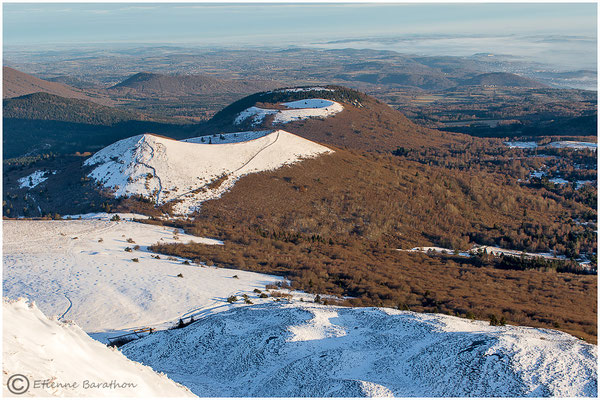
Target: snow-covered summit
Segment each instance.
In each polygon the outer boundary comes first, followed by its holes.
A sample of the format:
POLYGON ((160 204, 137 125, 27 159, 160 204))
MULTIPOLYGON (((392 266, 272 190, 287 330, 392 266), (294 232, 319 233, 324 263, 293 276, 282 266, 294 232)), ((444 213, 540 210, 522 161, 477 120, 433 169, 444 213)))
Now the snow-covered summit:
POLYGON ((267 115, 274 115, 272 125, 283 124, 294 121, 317 117, 322 118, 337 114, 343 110, 343 106, 339 103, 331 100, 313 98, 288 102, 280 103, 285 109, 271 109, 252 106, 241 112, 237 116, 234 121, 235 124, 240 124, 251 118, 251 124, 254 125, 260 124, 267 115))
POLYGON ((282 130, 256 132, 241 132, 211 137, 201 137, 180 141, 149 134, 134 136, 117 142, 101 150, 84 162, 86 166, 96 166, 89 175, 103 186, 114 191, 115 196, 143 195, 155 201, 158 205, 175 201, 173 209, 177 214, 185 214, 195 211, 202 201, 218 197, 230 188, 242 176, 250 173, 276 169, 284 165, 295 163, 303 159, 331 152, 328 148, 282 130))

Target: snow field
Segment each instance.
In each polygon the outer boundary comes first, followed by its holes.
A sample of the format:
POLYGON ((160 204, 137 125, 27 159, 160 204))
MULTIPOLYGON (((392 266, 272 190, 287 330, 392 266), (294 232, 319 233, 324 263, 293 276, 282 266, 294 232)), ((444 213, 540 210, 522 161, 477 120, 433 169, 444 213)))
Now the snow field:
POLYGON ((332 92, 335 90, 322 87, 308 87, 306 88, 295 88, 281 89, 274 91, 277 92, 284 92, 293 93, 297 92, 316 91, 325 91, 332 92))
POLYGON ((547 147, 558 148, 568 148, 576 150, 591 149, 589 150, 596 151, 597 149, 597 143, 588 142, 572 141, 562 141, 552 142, 546 145, 539 145, 535 142, 527 141, 528 142, 520 141, 506 141, 502 143, 510 148, 533 149, 540 147, 541 148, 547 147))
POLYGON ((162 371, 200 396, 239 397, 361 397, 365 396, 432 397, 446 396, 455 397, 586 396, 594 397, 597 393, 597 348, 564 333, 541 329, 509 326, 495 327, 483 322, 436 314, 421 314, 388 309, 330 307, 293 301, 289 303, 272 303, 239 308, 207 317, 177 331, 160 332, 125 345, 122 350, 128 357, 162 371))
POLYGON ((282 103, 281 104, 289 109, 278 110, 276 109, 266 109, 253 106, 239 113, 233 123, 239 124, 251 117, 252 125, 256 125, 262 122, 267 115, 275 115, 273 121, 273 125, 279 124, 283 124, 294 121, 317 117, 324 118, 338 113, 343 110, 343 106, 336 102, 323 99, 308 99, 282 103))
POLYGON ((3 223, 3 285, 4 295, 14 299, 21 297, 30 298, 48 316, 59 316, 63 320, 73 320, 87 332, 100 340, 134 329, 146 327, 168 328, 183 315, 204 315, 233 307, 225 300, 232 295, 240 296, 245 293, 258 300, 254 289, 264 290, 265 285, 279 281, 278 277, 242 271, 196 265, 184 265, 182 259, 159 255, 160 259, 152 258, 154 254, 147 251, 147 246, 158 242, 173 243, 186 243, 190 241, 218 246, 220 241, 191 236, 180 233, 174 234, 174 229, 127 221, 116 222, 93 220, 52 221, 8 220, 3 223), (138 244, 139 250, 132 249, 138 244), (125 251, 128 246, 132 252, 125 251))
MULTIPOLYGON (((523 257, 534 258, 539 257, 554 260, 567 260, 566 256, 562 255, 556 255, 549 253, 533 253, 516 250, 505 249, 494 246, 476 246, 465 252, 458 252, 457 254, 464 257, 470 257, 475 255, 479 252, 486 252, 491 255, 496 256, 506 255, 507 256, 518 257, 525 256, 523 257)), ((399 251, 420 252, 424 253, 431 252, 446 254, 454 254, 456 250, 432 246, 430 247, 416 247, 409 250, 397 249, 399 251)), ((584 265, 589 264, 589 260, 584 257, 579 259, 579 264, 584 265)))

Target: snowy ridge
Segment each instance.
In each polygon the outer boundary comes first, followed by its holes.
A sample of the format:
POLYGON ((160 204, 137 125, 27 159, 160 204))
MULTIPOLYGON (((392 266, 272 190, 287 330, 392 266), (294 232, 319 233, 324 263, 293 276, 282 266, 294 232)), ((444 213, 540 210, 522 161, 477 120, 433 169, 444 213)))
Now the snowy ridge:
MULTIPOLYGON (((33 304, 29 304, 26 300, 10 301, 4 299, 3 304, 3 396, 14 397, 7 389, 8 378, 14 374, 24 374, 29 380, 29 388, 22 396, 48 397, 52 396, 111 397, 193 397, 192 393, 186 388, 170 380, 167 376, 155 372, 150 368, 130 360, 118 351, 110 348, 92 339, 74 323, 62 323, 48 318, 33 304), (35 387, 34 380, 52 380, 56 387, 35 387), (90 387, 91 382, 95 385, 109 384, 113 381, 121 387, 90 387), (77 387, 67 387, 63 385, 77 383, 77 387)), ((24 382, 18 382, 14 388, 23 388, 24 382)))
POLYGON ((253 106, 239 113, 233 123, 240 124, 250 118, 252 125, 260 124, 266 116, 274 114, 273 125, 279 124, 283 124, 294 121, 317 117, 324 118, 338 113, 343 110, 343 106, 336 102, 330 100, 320 99, 308 99, 282 103, 280 103, 288 109, 267 109, 253 106))
POLYGON ((454 397, 597 396, 597 348, 562 332, 514 326, 495 327, 483 322, 436 314, 423 314, 387 309, 330 307, 294 302, 289 304, 269 304, 248 306, 209 316, 183 329, 155 334, 125 345, 122 350, 128 357, 164 372, 199 396, 240 397, 361 397, 365 396, 432 397, 445 396, 454 397))
POLYGON ((96 220, 109 221, 117 216, 118 216, 118 220, 132 220, 136 219, 141 220, 149 219, 149 216, 135 213, 115 213, 97 212, 94 213, 63 215, 61 219, 71 220, 75 219, 88 220, 96 220))
POLYGON ((153 199, 158 205, 174 201, 173 211, 177 214, 187 214, 196 211, 202 201, 217 198, 233 186, 240 177, 249 173, 271 170, 311 157, 331 152, 328 148, 282 130, 267 132, 243 132, 224 135, 218 139, 224 143, 202 143, 202 137, 189 139, 184 142, 148 134, 136 136, 119 141, 101 150, 84 162, 86 166, 96 166, 89 175, 106 188, 112 189, 116 197, 123 196, 140 195, 153 199))

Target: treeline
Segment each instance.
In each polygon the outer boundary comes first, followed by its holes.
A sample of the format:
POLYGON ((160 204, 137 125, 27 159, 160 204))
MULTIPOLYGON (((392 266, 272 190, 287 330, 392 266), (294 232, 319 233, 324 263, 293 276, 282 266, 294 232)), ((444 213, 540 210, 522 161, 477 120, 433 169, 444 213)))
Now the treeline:
POLYGON ((3 118, 39 120, 51 120, 96 125, 113 125, 117 123, 132 120, 147 120, 148 118, 141 114, 102 105, 86 100, 68 98, 41 92, 14 98, 3 100, 3 118))

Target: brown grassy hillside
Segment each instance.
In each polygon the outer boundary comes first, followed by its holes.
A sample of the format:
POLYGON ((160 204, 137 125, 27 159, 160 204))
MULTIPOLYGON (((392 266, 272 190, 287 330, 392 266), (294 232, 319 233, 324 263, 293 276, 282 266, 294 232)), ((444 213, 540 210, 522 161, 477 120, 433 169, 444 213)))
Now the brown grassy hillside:
POLYGON ((39 92, 44 92, 63 97, 81 99, 103 103, 106 103, 106 99, 102 99, 92 98, 82 91, 64 84, 55 82, 50 82, 22 72, 9 67, 3 67, 3 98, 8 98, 17 97, 39 92))
POLYGON ((250 80, 225 80, 216 78, 209 75, 168 75, 144 72, 140 72, 128 78, 116 85, 108 89, 111 92, 123 94, 127 93, 141 95, 166 95, 175 96, 209 94, 218 93, 234 93, 247 94, 266 89, 275 87, 275 83, 266 81, 250 80))
POLYGON ((542 196, 531 188, 516 185, 498 175, 455 170, 426 165, 400 158, 337 149, 335 153, 269 172, 248 175, 238 181, 234 188, 219 199, 206 202, 192 220, 176 223, 193 234, 216 236, 225 240, 225 246, 181 245, 155 245, 152 250, 178 255, 211 264, 284 275, 291 279, 294 288, 316 293, 326 293, 352 297, 345 305, 381 305, 428 312, 442 312, 483 319, 493 315, 510 323, 561 329, 594 342, 596 338, 596 275, 558 273, 550 267, 541 267, 536 270, 504 270, 508 265, 501 260, 415 254, 396 250, 432 244, 456 248, 468 248, 474 244, 500 243, 508 247, 541 251, 564 242, 567 238, 583 234, 585 228, 567 221, 589 211, 587 207, 555 196, 542 196))
POLYGON ((247 122, 240 125, 233 124, 238 113, 252 106, 259 106, 267 108, 282 108, 279 103, 309 98, 321 98, 337 101, 343 105, 344 110, 337 114, 326 118, 315 118, 278 125, 277 127, 314 141, 341 148, 380 151, 391 151, 401 147, 409 149, 436 148, 448 147, 452 144, 466 143, 472 140, 467 135, 437 131, 416 125, 398 111, 372 97, 360 92, 343 87, 330 85, 325 87, 334 91, 309 91, 288 93, 279 91, 258 93, 237 101, 216 114, 204 129, 209 133, 259 129, 273 129, 272 118, 266 118, 259 126, 252 126, 247 122))

